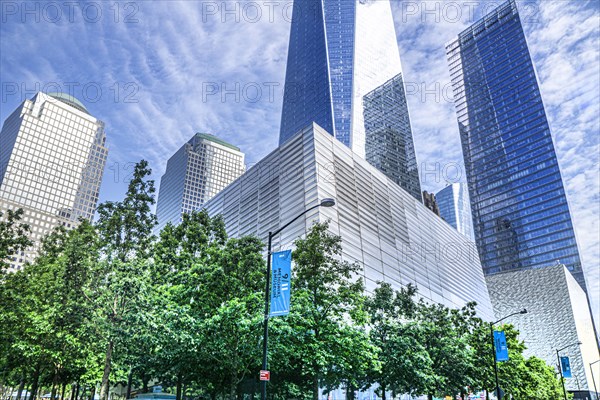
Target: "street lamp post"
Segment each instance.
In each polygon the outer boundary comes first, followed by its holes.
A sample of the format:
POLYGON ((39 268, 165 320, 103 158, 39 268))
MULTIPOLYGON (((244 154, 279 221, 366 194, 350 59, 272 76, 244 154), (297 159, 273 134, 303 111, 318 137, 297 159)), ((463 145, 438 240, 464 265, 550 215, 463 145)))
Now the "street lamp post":
POLYGON ((498 400, 502 400, 502 395, 500 392, 498 373, 498 368, 497 364, 496 351, 494 336, 494 325, 499 323, 504 320, 512 316, 520 314, 526 314, 528 310, 524 309, 519 311, 502 318, 497 321, 490 324, 490 330, 492 345, 492 349, 494 360, 494 368, 496 388, 496 392, 498 400))
POLYGON ((594 362, 589 364, 593 384, 594 388, 594 392, 597 400, 600 400, 600 397, 597 390, 595 380, 593 371, 592 366, 594 364, 600 362, 600 360, 598 360, 594 362))
POLYGON ((573 343, 562 348, 556 350, 557 359, 559 372, 560 372, 561 381, 561 385, 563 389, 564 400, 567 400, 567 396, 566 392, 564 379, 562 369, 562 365, 561 365, 559 353, 563 350, 575 345, 580 345, 583 343, 578 341, 577 343, 573 343))
MULTIPOLYGON (((319 207, 331 207, 335 205, 335 199, 327 198, 320 201, 320 203, 307 209, 285 224, 275 231, 268 234, 267 269, 265 292, 265 306, 263 340, 263 352, 262 369, 267 371, 268 351, 268 331, 270 286, 271 266, 272 244, 272 238, 278 234, 301 217, 310 211, 319 207)), ((261 383, 261 400, 266 400, 267 394, 267 381, 263 380, 261 383)))

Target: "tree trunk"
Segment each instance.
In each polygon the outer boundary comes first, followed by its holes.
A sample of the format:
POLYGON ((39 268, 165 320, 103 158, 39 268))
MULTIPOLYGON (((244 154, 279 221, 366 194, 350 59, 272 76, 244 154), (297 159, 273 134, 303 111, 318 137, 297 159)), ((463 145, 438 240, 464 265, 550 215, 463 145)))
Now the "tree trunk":
POLYGON ((64 398, 66 387, 66 383, 63 383, 62 386, 60 400, 65 400, 64 398))
POLYGON ((382 391, 381 394, 382 400, 387 400, 386 387, 385 383, 380 385, 382 391))
POLYGON ((35 400, 37 396, 40 372, 40 364, 38 364, 33 374, 32 379, 32 386, 29 400, 35 400))
POLYGON ((108 343, 106 353, 104 367, 104 371, 101 384, 100 396, 100 400, 108 400, 109 384, 109 380, 111 369, 111 365, 112 355, 114 343, 111 338, 108 343))
POLYGON ((232 371, 230 379, 230 389, 229 398, 232 400, 236 400, 237 398, 237 375, 236 373, 232 371))
POLYGON ((57 383, 58 379, 58 370, 55 370, 52 382, 51 394, 50 399, 52 400, 56 400, 57 383))
POLYGON ((90 393, 90 398, 88 399, 93 400, 94 400, 96 392, 96 388, 95 384, 91 386, 90 393))
POLYGON ((312 395, 313 400, 319 400, 319 383, 318 376, 315 374, 313 378, 313 397, 312 395))
MULTIPOLYGON (((22 378, 19 385, 17 392, 17 395, 16 400, 21 400, 22 394, 25 384, 25 380, 26 379, 22 378)), ((12 397, 12 392, 11 395, 12 397)))
POLYGON ((433 395, 432 394, 428 394, 427 396, 428 400, 433 400, 433 395))
POLYGON ((131 398, 131 392, 133 373, 133 368, 130 368, 130 370, 128 376, 125 400, 127 400, 131 398))
POLYGON ((183 379, 181 374, 180 373, 177 377, 176 390, 176 400, 181 400, 182 396, 182 381, 183 379))
POLYGON ((76 388, 75 393, 74 400, 79 400, 80 385, 78 381, 76 384, 76 388))

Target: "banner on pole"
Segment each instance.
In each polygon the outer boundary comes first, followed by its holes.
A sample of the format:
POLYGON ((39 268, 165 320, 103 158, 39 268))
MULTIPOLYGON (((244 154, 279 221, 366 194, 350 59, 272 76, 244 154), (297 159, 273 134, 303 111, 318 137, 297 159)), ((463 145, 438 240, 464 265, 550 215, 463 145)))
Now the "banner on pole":
POLYGON ((285 251, 277 252, 272 254, 272 282, 271 299, 270 316, 283 316, 289 314, 290 309, 291 271, 291 265, 292 253, 290 249, 285 251))
POLYGON ((565 378, 572 378, 572 374, 571 370, 569 357, 565 356, 561 356, 563 357, 560 357, 563 376, 565 378))
POLYGON ((505 335, 504 331, 494 331, 494 338, 496 354, 496 359, 498 362, 505 361, 509 361, 508 349, 505 335))

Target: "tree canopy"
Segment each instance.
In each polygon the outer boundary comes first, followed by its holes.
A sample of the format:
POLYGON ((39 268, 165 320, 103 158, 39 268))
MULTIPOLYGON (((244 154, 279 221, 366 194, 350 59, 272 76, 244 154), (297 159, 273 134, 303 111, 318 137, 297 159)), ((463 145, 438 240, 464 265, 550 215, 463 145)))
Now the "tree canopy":
MULTIPOLYGON (((28 226, 22 223, 23 211, 13 210, 0 217, 0 336, 0 385, 17 388, 19 398, 25 391, 34 400, 43 392, 74 400, 92 399, 97 390, 102 400, 108 399, 109 391, 119 386, 123 397, 146 391, 157 385, 181 398, 237 399, 258 393, 264 316, 265 245, 254 236, 229 238, 222 218, 201 210, 183 215, 179 225, 167 224, 156 236, 156 218, 151 210, 154 203, 154 185, 148 165, 144 160, 137 165, 123 201, 101 203, 96 222, 81 221, 73 230, 57 227, 44 240, 36 260, 17 272, 5 273, 11 257, 31 245, 28 226)), ((294 243, 291 311, 287 316, 270 318, 269 367, 272 376, 268 386, 269 399, 319 399, 325 393, 344 387, 347 399, 353 399, 355 392, 373 387, 383 400, 402 394, 437 396, 461 396, 495 388, 489 325, 477 317, 474 302, 456 310, 421 299, 416 286, 394 287, 388 282, 380 282, 372 294, 365 291, 362 265, 344 259, 342 237, 332 234, 327 223, 316 223, 294 243)), ((513 325, 503 325, 508 341, 510 361, 498 363, 501 388, 514 399, 560 399, 562 389, 552 369, 538 358, 523 356, 525 347, 513 325)))

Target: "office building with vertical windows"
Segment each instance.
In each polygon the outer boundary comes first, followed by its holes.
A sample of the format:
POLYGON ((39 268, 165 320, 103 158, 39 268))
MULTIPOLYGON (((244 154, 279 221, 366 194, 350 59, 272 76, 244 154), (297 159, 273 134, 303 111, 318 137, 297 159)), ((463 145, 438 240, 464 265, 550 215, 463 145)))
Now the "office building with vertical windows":
POLYGON ((568 204, 549 125, 535 71, 515 0, 509 0, 464 31, 446 47, 454 94, 458 122, 467 176, 476 242, 485 274, 490 275, 507 271, 534 269, 564 264, 585 291, 586 285, 568 204))
POLYGON ((421 192, 400 59, 390 1, 336 0, 327 1, 297 0, 293 4, 293 9, 280 132, 280 144, 284 143, 306 126, 315 122, 406 190, 421 202, 421 192))
POLYGON ((473 223, 467 183, 462 182, 459 182, 450 184, 435 194, 435 196, 439 209, 440 216, 449 224, 471 240, 475 241, 473 229, 473 223))
POLYGON ((169 222, 176 224, 180 222, 183 214, 200 209, 203 204, 241 175, 244 171, 244 154, 236 147, 213 135, 202 133, 197 133, 186 143, 168 160, 166 170, 161 179, 157 205, 158 230, 162 229, 169 222))
POLYGON ((12 269, 20 269, 23 264, 35 257, 42 238, 58 225, 63 225, 69 228, 77 225, 80 218, 91 220, 94 214, 108 152, 105 142, 104 123, 92 115, 80 101, 66 93, 37 93, 31 100, 27 100, 6 119, 0 132, 0 211, 24 209, 24 222, 31 226, 30 237, 34 243, 32 247, 14 257, 9 264, 12 269))

